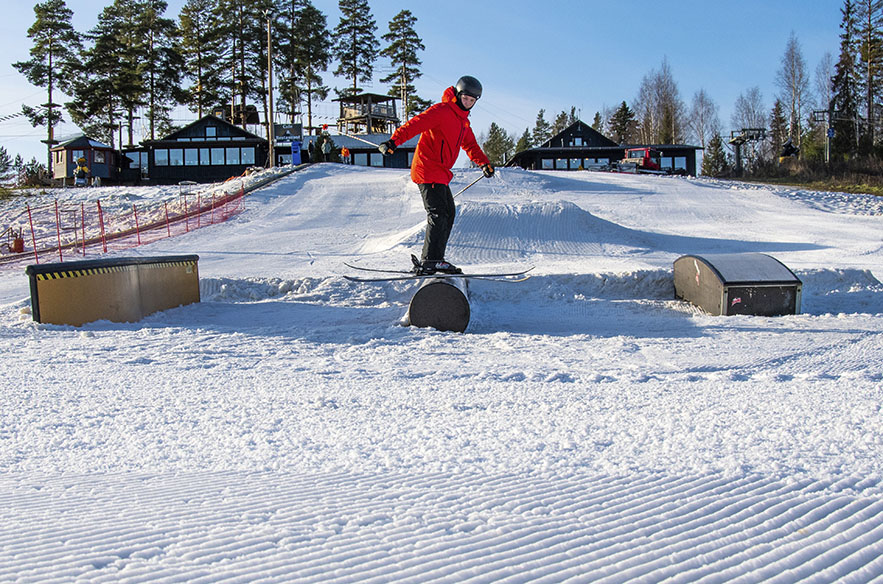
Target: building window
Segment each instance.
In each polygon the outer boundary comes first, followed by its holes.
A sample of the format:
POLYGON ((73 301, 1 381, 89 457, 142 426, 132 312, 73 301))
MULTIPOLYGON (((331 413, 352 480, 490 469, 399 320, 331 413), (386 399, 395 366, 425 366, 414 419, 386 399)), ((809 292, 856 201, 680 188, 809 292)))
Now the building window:
POLYGON ((687 170, 687 157, 674 157, 674 168, 676 169, 687 170))
POLYGON ((660 158, 660 167, 663 169, 671 169, 672 167, 672 157, 667 157, 665 156, 660 158))
POLYGON ((141 174, 142 178, 149 178, 149 154, 145 150, 140 153, 140 160, 141 174))
POLYGON ((225 148, 211 148, 211 165, 225 165, 225 148))
POLYGON ((353 164, 360 166, 368 166, 368 154, 364 152, 353 153, 353 164))
POLYGON ((567 159, 564 159, 558 158, 556 162, 555 168, 559 170, 568 170, 567 159))
POLYGON ((581 137, 574 137, 573 140, 573 146, 578 147, 583 146, 583 138, 581 137))
POLYGON ((94 163, 99 164, 104 164, 106 161, 105 152, 103 151, 96 150, 94 153, 94 163))
POLYGON ((166 149, 156 149, 154 152, 154 164, 157 166, 169 166, 169 151, 166 149))
POLYGON ((550 170, 554 169, 554 160, 552 159, 542 159, 542 169, 546 170, 550 170))
POLYGON ((85 151, 83 150, 72 150, 71 153, 72 157, 72 161, 77 162, 80 158, 84 158, 85 156, 85 151))
POLYGON ((183 149, 169 149, 169 166, 184 166, 184 153, 183 149))
POLYGON ((226 164, 231 165, 240 165, 240 151, 238 147, 233 147, 231 148, 226 148, 226 164))
POLYGON ((207 139, 217 137, 217 128, 213 126, 207 126, 205 129, 205 135, 207 139))
POLYGON ((211 162, 210 157, 210 152, 209 148, 199 148, 200 158, 200 165, 208 166, 211 162))
POLYGON ((579 167, 583 167, 583 163, 582 159, 578 158, 574 158, 570 159, 570 168, 575 170, 581 168, 579 167))
POLYGON ((126 156, 130 162, 130 168, 135 169, 140 167, 140 159, 138 151, 133 153, 127 153, 126 156))
POLYGON ((241 163, 245 165, 255 165, 255 147, 243 147, 241 150, 241 163))
POLYGON ((383 155, 378 152, 376 153, 370 153, 370 165, 374 167, 384 167, 383 159, 383 155))
POLYGON ((185 149, 185 166, 199 166, 199 149, 191 149, 187 148, 189 149, 185 149))

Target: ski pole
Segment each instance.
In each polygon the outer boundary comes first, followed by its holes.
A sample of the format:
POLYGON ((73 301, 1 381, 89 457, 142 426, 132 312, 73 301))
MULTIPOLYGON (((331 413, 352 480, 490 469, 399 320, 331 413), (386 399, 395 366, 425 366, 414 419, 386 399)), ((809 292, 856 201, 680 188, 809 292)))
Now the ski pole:
POLYGON ((482 179, 485 178, 483 173, 476 179, 453 196, 454 199, 474 185, 482 179))
POLYGON ((357 136, 344 133, 340 134, 342 135, 351 138, 355 139, 364 143, 371 145, 375 147, 379 146, 380 145, 357 136))

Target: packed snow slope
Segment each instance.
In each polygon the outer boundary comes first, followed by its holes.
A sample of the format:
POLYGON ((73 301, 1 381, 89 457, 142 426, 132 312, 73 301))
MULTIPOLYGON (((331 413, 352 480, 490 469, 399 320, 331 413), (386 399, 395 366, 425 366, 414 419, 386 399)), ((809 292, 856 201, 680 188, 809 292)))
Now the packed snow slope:
MULTIPOLYGON (((560 173, 503 169, 458 197, 459 214, 446 258, 467 270, 537 266, 527 282, 471 281, 472 319, 463 335, 400 326, 416 283, 349 283, 343 261, 374 267, 406 267, 422 245, 425 211, 407 172, 323 164, 306 168, 248 196, 239 217, 120 255, 199 254, 202 303, 161 312, 134 324, 96 322, 79 328, 36 324, 31 319, 27 279, 21 268, 0 270, 0 503, 0 582, 883 582, 883 201, 877 198, 695 179, 582 172, 560 173), (766 252, 789 266, 803 281, 802 314, 783 317, 712 317, 674 298, 672 262, 683 254, 766 252)), ((451 186, 457 191, 478 176, 477 170, 460 170, 451 186)), ((147 188, 103 196, 151 197, 147 188)))

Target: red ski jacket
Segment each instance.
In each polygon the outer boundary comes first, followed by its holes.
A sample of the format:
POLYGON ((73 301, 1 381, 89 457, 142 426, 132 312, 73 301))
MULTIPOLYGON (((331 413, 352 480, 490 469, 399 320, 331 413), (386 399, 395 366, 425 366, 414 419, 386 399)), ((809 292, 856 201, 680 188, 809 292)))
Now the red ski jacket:
POLYGON ((392 134, 391 139, 398 146, 417 135, 421 134, 411 167, 411 179, 418 184, 436 183, 441 184, 449 184, 453 176, 451 169, 457 160, 460 148, 464 150, 472 161, 481 166, 489 164, 489 160, 479 146, 471 129, 468 119, 469 112, 460 108, 457 104, 455 89, 449 86, 445 91, 441 102, 434 105, 405 123, 392 134))

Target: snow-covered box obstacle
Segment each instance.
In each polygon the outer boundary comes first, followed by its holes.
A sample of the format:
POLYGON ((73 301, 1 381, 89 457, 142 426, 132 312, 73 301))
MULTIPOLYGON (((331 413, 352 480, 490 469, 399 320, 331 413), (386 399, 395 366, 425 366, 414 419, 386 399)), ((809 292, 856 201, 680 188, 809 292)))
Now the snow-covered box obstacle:
POLYGON ((758 253, 733 253, 735 254, 685 255, 674 261, 675 288, 677 296, 694 304, 713 315, 739 315, 776 316, 800 313, 802 283, 788 267, 769 255, 758 253))
POLYGON ((29 277, 33 320, 37 322, 77 326, 99 320, 108 320, 114 322, 135 322, 152 313, 200 301, 197 263, 198 255, 178 256, 103 259, 27 266, 26 272, 29 277))

